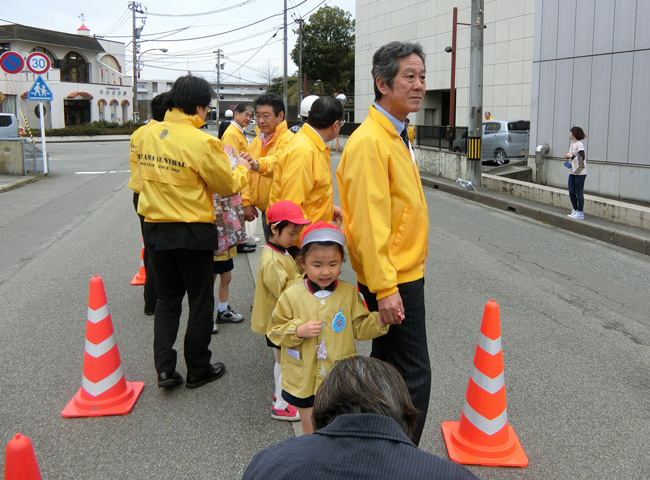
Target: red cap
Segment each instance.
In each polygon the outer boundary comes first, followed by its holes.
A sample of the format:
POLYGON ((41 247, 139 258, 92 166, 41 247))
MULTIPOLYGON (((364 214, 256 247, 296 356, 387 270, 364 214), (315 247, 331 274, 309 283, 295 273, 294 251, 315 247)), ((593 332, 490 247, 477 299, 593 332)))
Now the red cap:
POLYGON ((266 216, 269 223, 276 223, 285 220, 298 225, 305 225, 312 222, 304 217, 301 210, 293 201, 282 200, 275 203, 269 207, 266 213, 266 216))
POLYGON ((319 221, 306 228, 302 236, 302 246, 304 247, 306 244, 314 242, 323 242, 330 241, 338 243, 343 246, 345 246, 345 236, 338 228, 331 224, 323 221, 319 221))

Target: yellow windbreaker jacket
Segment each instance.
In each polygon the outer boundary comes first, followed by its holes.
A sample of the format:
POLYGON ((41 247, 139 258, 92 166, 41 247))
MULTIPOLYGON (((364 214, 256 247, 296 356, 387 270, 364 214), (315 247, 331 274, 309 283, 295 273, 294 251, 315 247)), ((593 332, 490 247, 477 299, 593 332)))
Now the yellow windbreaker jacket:
POLYGON ((275 168, 269 199, 269 206, 281 200, 289 200, 298 205, 307 219, 314 223, 318 221, 331 222, 333 212, 333 184, 330 160, 330 150, 316 131, 310 125, 305 124, 283 152, 275 168))
POLYGON ((232 170, 228 156, 224 153, 221 141, 198 129, 204 122, 196 115, 188 115, 175 108, 166 113, 165 120, 144 130, 136 149, 139 173, 144 181, 138 205, 138 213, 144 216, 146 222, 159 223, 170 222, 193 223, 211 223, 215 218, 212 199, 213 191, 222 196, 229 196, 240 191, 247 184, 247 169, 241 165, 232 170))
POLYGON ((380 299, 397 292, 397 285, 423 278, 428 246, 428 211, 417 165, 388 118, 371 105, 368 116, 347 141, 336 175, 350 260, 359 282, 365 285, 380 299))
POLYGON ((271 341, 282 348, 281 356, 282 388, 297 398, 307 398, 315 394, 325 375, 330 372, 335 362, 356 354, 356 350, 354 340, 370 340, 387 333, 389 326, 381 327, 377 321, 378 312, 370 312, 365 308, 355 287, 347 282, 338 280, 337 286, 329 297, 323 298, 315 296, 304 281, 291 285, 282 293, 272 314, 269 324, 268 336, 271 341), (314 338, 301 338, 296 336, 296 330, 300 325, 313 320, 324 323, 321 334, 314 338), (324 342, 326 358, 320 361, 317 356, 321 342, 324 342))
POLYGON ((129 164, 131 175, 129 182, 127 186, 135 192, 139 194, 142 189, 142 179, 140 175, 138 167, 137 146, 144 131, 147 128, 158 122, 152 119, 148 123, 138 128, 130 137, 130 143, 129 164))
POLYGON ((287 127, 286 121, 282 121, 276 128, 274 135, 265 146, 262 146, 262 141, 260 137, 260 131, 257 126, 255 130, 257 135, 249 146, 248 151, 252 158, 258 161, 260 165, 258 172, 249 171, 249 181, 247 186, 242 192, 243 206, 252 205, 265 212, 268 208, 269 194, 273 180, 273 172, 280 155, 293 138, 294 134, 287 127))
POLYGON ((267 244, 263 249, 258 269, 251 320, 251 329, 255 332, 263 335, 267 334, 270 317, 282 292, 290 285, 301 280, 302 276, 298 271, 297 265, 292 256, 277 249, 273 246, 267 244))
POLYGON ((244 133, 231 122, 224 133, 221 140, 224 145, 229 145, 233 147, 238 153, 247 152, 249 145, 244 133))

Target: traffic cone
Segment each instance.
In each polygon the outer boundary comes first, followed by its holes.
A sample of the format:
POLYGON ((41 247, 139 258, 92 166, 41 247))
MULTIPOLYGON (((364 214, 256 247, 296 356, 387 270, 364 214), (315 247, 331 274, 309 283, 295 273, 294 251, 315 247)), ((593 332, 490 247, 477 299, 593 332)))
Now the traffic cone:
POLYGON ((112 321, 108 309, 102 278, 96 275, 90 280, 89 301, 86 328, 86 339, 81 387, 77 393, 62 411, 62 417, 89 417, 126 414, 130 412, 138 398, 144 386, 144 382, 127 382, 122 371, 121 362, 118 347, 114 338, 112 321))
POLYGON ((139 269, 138 271, 131 281, 131 285, 145 285, 146 273, 144 262, 144 243, 142 238, 142 244, 140 260, 139 269))
POLYGON ((499 311, 498 303, 491 299, 485 307, 481 328, 481 332, 474 357, 474 361, 467 389, 465 402, 459 422, 446 421, 441 425, 449 456, 452 461, 463 464, 472 464, 486 466, 503 466, 524 467, 528 466, 528 459, 507 419, 505 383, 499 311))
POLYGON ((31 440, 27 436, 17 433, 8 443, 6 448, 5 455, 4 480, 41 480, 41 476, 31 440))

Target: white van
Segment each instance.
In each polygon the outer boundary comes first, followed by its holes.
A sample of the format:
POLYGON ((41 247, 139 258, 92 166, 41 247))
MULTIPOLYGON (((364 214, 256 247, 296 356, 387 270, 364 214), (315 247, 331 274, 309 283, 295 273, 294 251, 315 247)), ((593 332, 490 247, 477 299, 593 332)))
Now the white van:
POLYGON ((6 113, 0 113, 0 139, 5 138, 19 138, 19 129, 18 122, 15 115, 6 113))

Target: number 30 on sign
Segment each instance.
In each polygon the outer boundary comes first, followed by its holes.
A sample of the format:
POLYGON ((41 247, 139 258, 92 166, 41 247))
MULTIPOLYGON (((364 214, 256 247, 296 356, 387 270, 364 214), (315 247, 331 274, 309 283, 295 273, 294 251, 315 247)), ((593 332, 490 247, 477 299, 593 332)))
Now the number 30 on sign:
POLYGON ((36 74, 42 74, 46 72, 50 69, 51 65, 50 59, 46 54, 39 52, 32 52, 27 58, 27 68, 32 72, 36 74))

